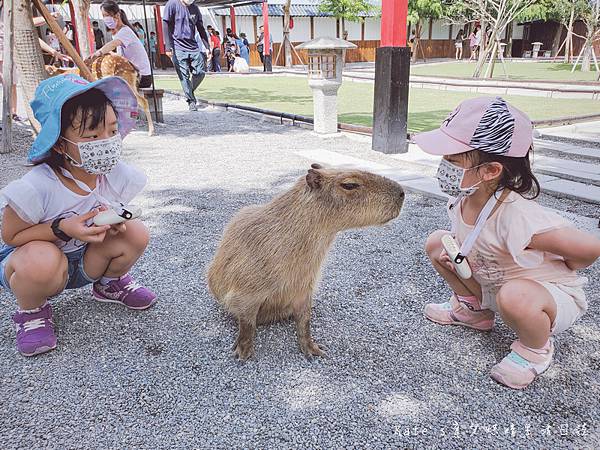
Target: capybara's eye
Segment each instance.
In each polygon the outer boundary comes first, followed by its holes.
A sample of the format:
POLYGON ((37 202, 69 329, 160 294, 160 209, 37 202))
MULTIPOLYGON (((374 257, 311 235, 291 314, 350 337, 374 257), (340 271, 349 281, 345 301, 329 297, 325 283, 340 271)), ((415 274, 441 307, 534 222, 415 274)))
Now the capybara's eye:
POLYGON ((341 183, 342 188, 346 190, 352 190, 356 189, 361 186, 357 183, 341 183))

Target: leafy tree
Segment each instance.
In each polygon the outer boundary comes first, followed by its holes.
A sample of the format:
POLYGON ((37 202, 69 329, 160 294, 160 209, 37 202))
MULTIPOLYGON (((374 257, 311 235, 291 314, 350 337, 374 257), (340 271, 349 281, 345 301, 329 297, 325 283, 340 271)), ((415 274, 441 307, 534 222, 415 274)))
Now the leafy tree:
POLYGON ((444 5, 441 0, 409 0, 408 5, 408 19, 411 29, 410 35, 414 36, 414 40, 412 44, 413 61, 416 61, 418 52, 421 52, 423 59, 425 59, 423 50, 420 43, 423 24, 423 20, 436 19, 441 18, 444 10, 444 5))
POLYGON ((340 19, 342 24, 342 36, 345 38, 347 34, 345 27, 345 21, 357 22, 363 20, 365 15, 373 11, 376 8, 367 0, 322 0, 319 8, 321 12, 330 14, 337 19, 340 19))

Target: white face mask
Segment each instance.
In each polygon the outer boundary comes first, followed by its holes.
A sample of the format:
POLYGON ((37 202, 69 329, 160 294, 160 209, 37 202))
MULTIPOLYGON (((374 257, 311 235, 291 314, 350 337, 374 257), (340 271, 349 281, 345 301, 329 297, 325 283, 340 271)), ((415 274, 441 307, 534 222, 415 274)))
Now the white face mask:
POLYGON ((464 188, 461 187, 466 171, 485 165, 486 163, 466 169, 451 163, 445 159, 442 159, 438 168, 436 177, 439 183, 440 189, 445 193, 452 197, 464 197, 472 195, 483 181, 482 180, 472 186, 464 188))
POLYGON ((109 173, 116 165, 120 158, 122 150, 122 140, 121 135, 117 133, 116 135, 110 138, 78 143, 71 141, 63 137, 64 140, 77 146, 80 154, 81 162, 78 162, 66 153, 63 154, 71 163, 75 167, 81 168, 90 174, 100 175, 109 173))
POLYGON ((190 5, 191 5, 196 1, 194 0, 182 0, 183 2, 184 3, 189 6, 190 5))

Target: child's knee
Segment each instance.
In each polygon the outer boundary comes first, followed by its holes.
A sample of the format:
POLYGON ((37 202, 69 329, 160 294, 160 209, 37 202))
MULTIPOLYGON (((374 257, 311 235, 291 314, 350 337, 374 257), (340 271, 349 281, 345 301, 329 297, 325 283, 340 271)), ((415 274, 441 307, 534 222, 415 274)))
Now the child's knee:
POLYGON ((147 246, 149 242, 150 236, 149 232, 145 225, 139 220, 134 220, 126 222, 127 234, 127 240, 135 249, 140 251, 144 250, 147 246))
POLYGON ((30 282, 37 284, 47 284, 50 286, 62 284, 66 281, 67 271, 68 265, 67 260, 62 251, 58 249, 55 245, 49 242, 37 241, 32 241, 19 248, 11 259, 11 265, 13 270, 22 279, 26 279, 30 282))
POLYGON ((428 236, 425 245, 425 250, 431 259, 435 257, 439 256, 442 248, 441 239, 443 235, 449 234, 449 231, 445 230, 436 230, 428 236))
POLYGON ((496 296, 496 302, 499 309, 502 314, 508 314, 517 317, 525 317, 527 316, 536 309, 534 302, 527 301, 528 295, 529 297, 528 290, 529 286, 527 280, 512 280, 507 282, 501 287, 496 296))

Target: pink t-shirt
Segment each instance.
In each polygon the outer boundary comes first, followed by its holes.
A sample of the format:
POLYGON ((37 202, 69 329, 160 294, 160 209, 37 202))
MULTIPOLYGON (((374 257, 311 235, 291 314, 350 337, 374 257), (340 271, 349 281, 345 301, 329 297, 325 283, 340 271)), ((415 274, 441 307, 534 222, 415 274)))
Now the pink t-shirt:
MULTIPOLYGON (((502 285, 512 279, 529 279, 541 282, 550 282, 578 288, 583 286, 587 280, 568 268, 561 256, 528 248, 529 243, 534 235, 560 228, 573 226, 568 220, 543 207, 534 201, 525 199, 517 193, 511 192, 487 221, 467 258, 475 279, 482 287, 483 294, 482 305, 497 312, 495 297, 502 285)), ((462 202, 448 212, 453 225, 453 231, 457 242, 460 246, 474 227, 465 223, 462 216, 462 202)), ((577 297, 576 302, 583 310, 587 309, 587 301, 577 297)))

